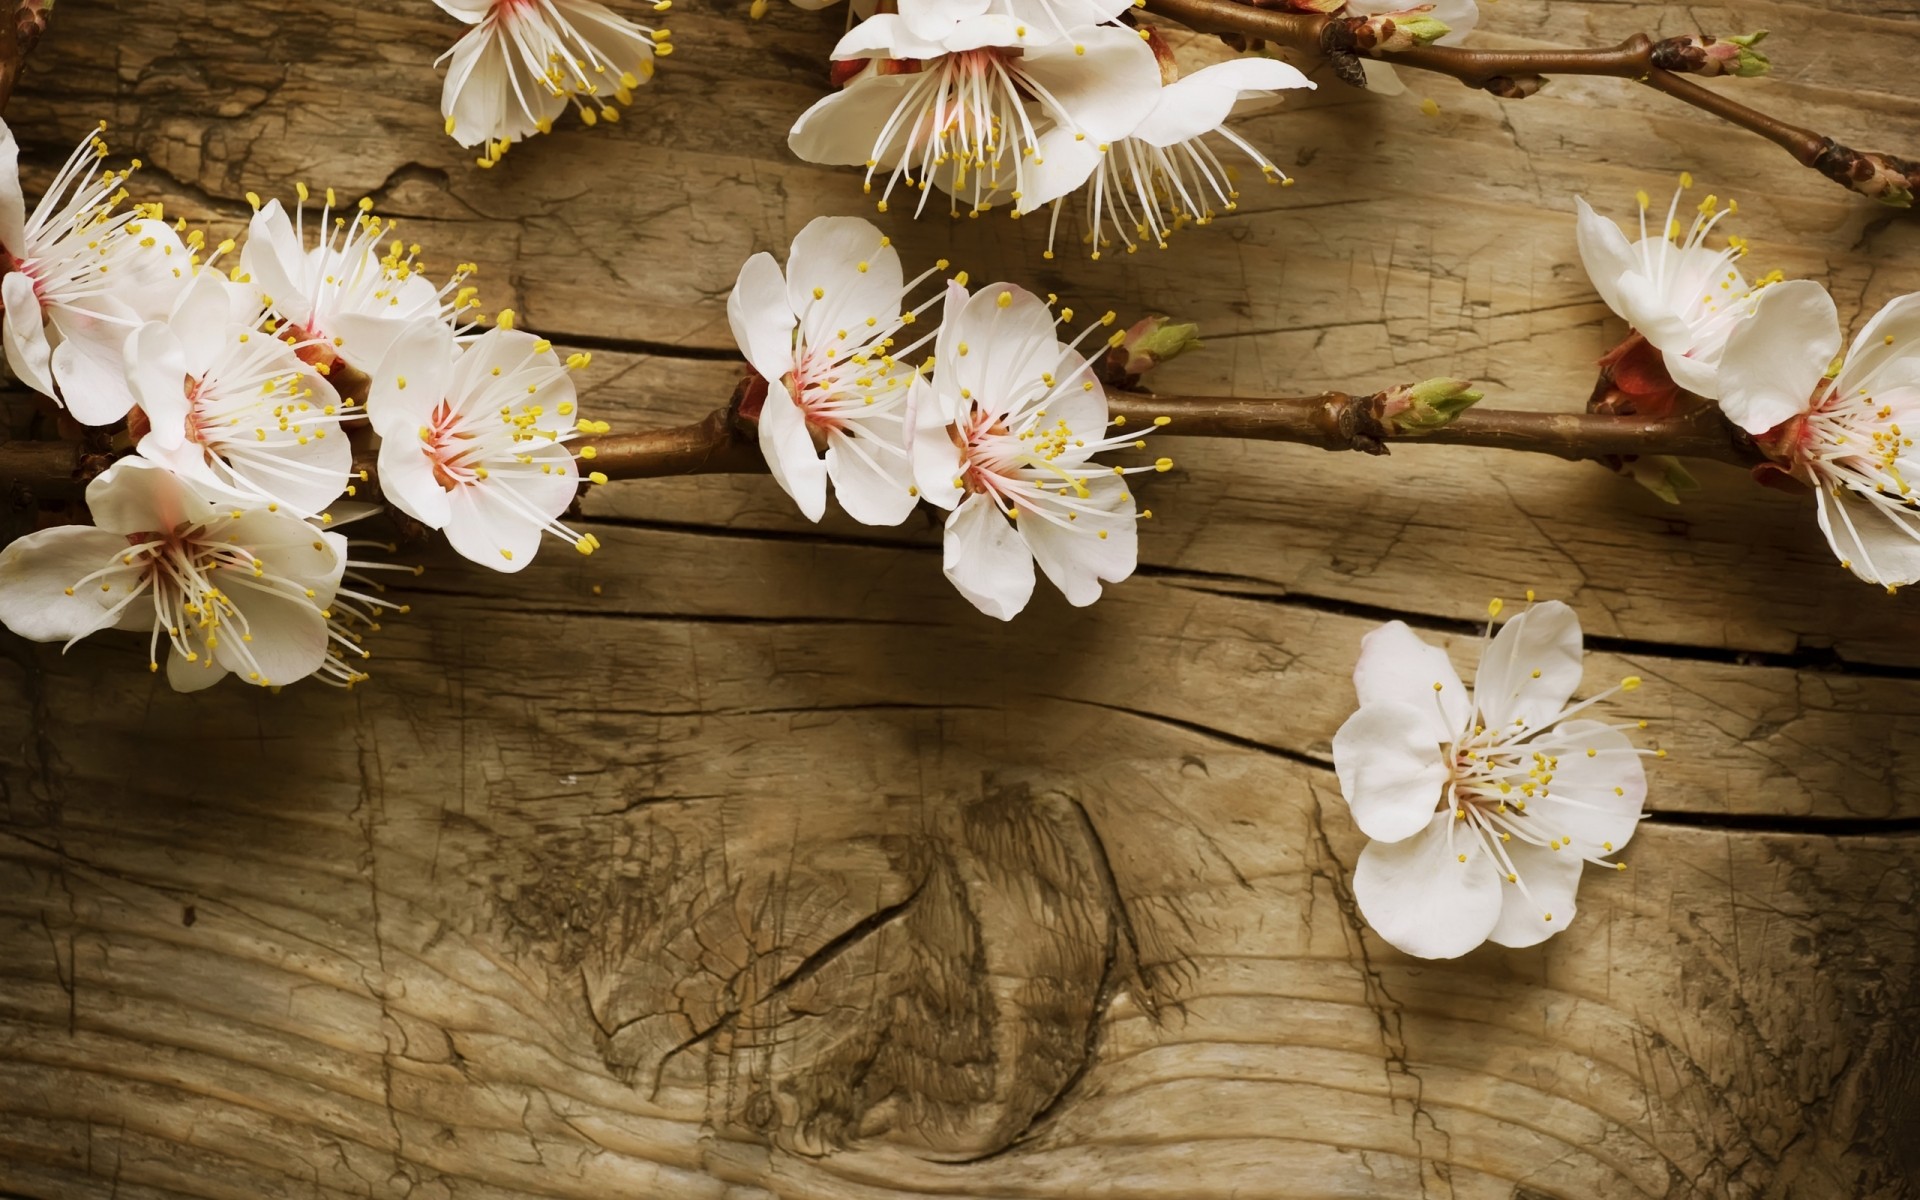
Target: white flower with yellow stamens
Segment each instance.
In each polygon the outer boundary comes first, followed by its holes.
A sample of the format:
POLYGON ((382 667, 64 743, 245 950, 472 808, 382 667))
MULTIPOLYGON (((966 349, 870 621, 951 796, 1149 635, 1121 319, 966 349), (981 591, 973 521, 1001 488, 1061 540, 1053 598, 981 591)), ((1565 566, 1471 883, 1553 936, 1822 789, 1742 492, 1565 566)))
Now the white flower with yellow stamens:
POLYGON ((178 691, 199 691, 231 673, 256 686, 281 685, 321 672, 342 683, 327 654, 331 642, 351 646, 328 612, 347 561, 346 539, 283 512, 236 507, 202 495, 186 481, 145 458, 120 460, 90 483, 85 496, 96 526, 59 526, 24 537, 0 551, 0 622, 28 640, 71 643, 105 628, 147 631, 150 667, 160 670, 160 645, 169 645, 166 667, 169 682, 178 691))
MULTIPOLYGON (((620 107, 632 102, 632 90, 651 80, 656 58, 672 54, 668 30, 639 26, 594 0, 434 0, 443 10, 473 26, 440 60, 449 64, 441 102, 446 131, 463 146, 485 145, 477 165, 491 168, 514 142, 551 129, 553 121, 572 105, 587 125, 619 119, 620 107)), ((672 0, 654 0, 653 11, 666 12, 672 0)))
POLYGON ((1577 240, 1584 264, 1603 301, 1659 352, 1673 380, 1687 390, 1710 400, 1719 396, 1718 369, 1729 334, 1751 312, 1758 290, 1780 280, 1778 272, 1751 286, 1736 266, 1747 246, 1741 238, 1730 237, 1726 248, 1715 250, 1705 243, 1723 218, 1738 212, 1737 203, 1723 208, 1711 194, 1697 207, 1691 225, 1681 225, 1680 204, 1693 179, 1683 175, 1662 227, 1650 234, 1647 219, 1651 201, 1644 191, 1638 194, 1640 238, 1631 244, 1615 223, 1596 214, 1583 198, 1578 200, 1577 240))
POLYGON ((1010 284, 991 284, 969 297, 962 282, 950 283, 931 382, 915 381, 915 423, 911 446, 919 491, 930 502, 953 511, 945 526, 944 572, 967 599, 989 615, 1008 621, 1027 605, 1035 583, 1035 564, 1075 606, 1089 605, 1100 597, 1103 583, 1129 578, 1137 563, 1135 502, 1125 474, 1172 467, 1171 459, 1130 469, 1093 461, 1103 450, 1145 444, 1134 434, 1109 435, 1107 397, 1076 343, 1113 320, 1110 313, 1070 345, 1056 340, 1056 319, 1041 299, 1010 284))
POLYGON ((933 301, 911 308, 905 296, 933 272, 903 283, 898 253, 874 225, 859 218, 823 217, 810 222, 793 241, 784 275, 771 254, 756 254, 743 266, 727 306, 736 341, 768 388, 758 419, 759 445, 775 479, 811 521, 822 518, 829 478, 844 509, 857 520, 874 525, 899 525, 916 506, 912 469, 907 450, 905 409, 913 368, 902 361, 934 337, 936 326, 915 330, 914 321, 933 301), (917 332, 906 345, 895 344, 904 329, 917 332))
POLYGON ((319 515, 347 486, 353 456, 341 424, 349 414, 330 384, 300 357, 299 348, 264 330, 264 312, 243 305, 235 317, 234 286, 213 271, 196 275, 170 319, 141 326, 126 343, 127 372, 146 427, 137 442, 138 453, 192 480, 205 494, 242 503, 283 505, 302 516, 319 515))
POLYGON ((1354 897, 1369 926, 1403 952, 1425 958, 1457 958, 1488 940, 1510 947, 1532 946, 1568 926, 1575 914, 1575 895, 1585 863, 1625 870, 1604 858, 1627 844, 1643 814, 1646 786, 1641 755, 1617 725, 1580 717, 1588 708, 1640 682, 1631 676, 1609 692, 1572 704, 1583 674, 1582 637, 1576 614, 1560 602, 1545 602, 1512 617, 1484 647, 1472 691, 1463 686, 1445 654, 1396 620, 1367 634, 1353 675, 1360 706, 1335 735, 1332 748, 1340 786, 1358 828, 1372 840, 1361 853, 1353 878, 1354 897))
POLYGON ((255 208, 234 276, 282 319, 282 338, 301 344, 302 357, 328 374, 339 361, 367 374, 410 324, 441 322, 467 333, 478 309, 477 289, 466 283, 478 268, 463 263, 446 285, 436 287, 424 275, 418 247, 395 239, 382 250, 395 225, 374 214, 372 200, 364 198, 351 208, 342 207, 329 187, 316 222, 306 222, 309 189, 300 183, 294 214, 290 218, 277 198, 262 203, 255 193, 247 196, 255 208))
POLYGON ((1863 580, 1894 588, 1920 581, 1920 502, 1911 479, 1920 479, 1920 457, 1912 434, 1920 428, 1920 294, 1893 299, 1863 327, 1842 359, 1843 336, 1835 305, 1825 289, 1809 280, 1769 286, 1755 304, 1753 315, 1729 337, 1720 373, 1722 410, 1797 479, 1815 489, 1819 524, 1841 564, 1863 580))
POLYGON ((1003 14, 992 13, 951 23, 938 38, 918 36, 897 13, 872 17, 850 31, 833 52, 836 59, 870 58, 877 62, 841 90, 822 99, 801 116, 790 133, 789 145, 800 158, 820 164, 865 166, 868 193, 881 176, 879 211, 885 211, 897 185, 923 191, 916 212, 925 206, 927 190, 936 186, 977 212, 1010 200, 1027 210, 1050 201, 1082 183, 1093 164, 1079 174, 1055 168, 1041 180, 1041 135, 1057 125, 1070 138, 1100 146, 1130 134, 1153 107, 1159 93, 1159 71, 1153 53, 1133 31, 1109 26, 1080 27, 1070 38, 1054 40, 1048 32, 1003 14))
POLYGON ((512 328, 512 313, 502 313, 499 324, 461 350, 446 325, 419 326, 402 335, 373 373, 368 403, 368 418, 382 440, 377 464, 384 498, 427 527, 443 530, 455 550, 473 561, 503 572, 517 572, 533 560, 543 533, 552 533, 587 554, 599 545, 596 538, 573 531, 558 520, 575 499, 579 477, 574 456, 566 444, 580 432, 604 432, 606 426, 576 417, 576 391, 567 370, 582 358, 561 361, 549 342, 512 328))
MULTIPOLYGON (((1116 240, 1131 253, 1140 238, 1165 249, 1168 235, 1186 224, 1208 224, 1218 210, 1235 211, 1239 195, 1233 174, 1203 139, 1212 133, 1244 152, 1270 184, 1291 183, 1266 155, 1223 124, 1236 110, 1271 99, 1274 91, 1316 86, 1294 67, 1273 59, 1245 58, 1214 64, 1162 86, 1153 109, 1128 136, 1104 145, 1073 137, 1070 131, 1055 128, 1042 136, 1034 197, 1058 191, 1054 178, 1084 180, 1075 184, 1086 208, 1086 241, 1095 260, 1116 240)), ((1062 210, 1074 199, 1069 194, 1055 201, 1046 257, 1051 258, 1062 210)), ((1029 212, 1039 205, 1024 195, 1018 211, 1029 212)))
POLYGON ((140 325, 166 314, 191 270, 189 256, 155 206, 120 207, 129 197, 124 185, 131 171, 100 168, 108 149, 97 133, 90 131, 60 170, 29 216, 18 176, 18 145, 10 129, 0 121, 0 298, 5 304, 0 336, 9 365, 22 383, 64 404, 77 422, 95 426, 109 425, 123 418, 135 402, 122 369, 126 338, 140 325))

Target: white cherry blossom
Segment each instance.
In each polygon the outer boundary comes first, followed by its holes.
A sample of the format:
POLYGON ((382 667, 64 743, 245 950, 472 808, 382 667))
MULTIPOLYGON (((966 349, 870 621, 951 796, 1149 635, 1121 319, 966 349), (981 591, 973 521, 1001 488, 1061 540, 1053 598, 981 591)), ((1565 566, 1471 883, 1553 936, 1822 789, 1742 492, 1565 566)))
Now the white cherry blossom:
POLYGON ((558 520, 576 498, 579 476, 574 456, 566 444, 579 431, 604 431, 604 426, 575 417, 577 395, 567 368, 547 341, 502 324, 460 349, 445 324, 410 328, 394 345, 374 373, 368 401, 368 418, 381 439, 377 466, 383 494, 393 505, 430 528, 442 530, 455 550, 473 561, 504 572, 520 571, 535 557, 543 533, 552 533, 587 554, 599 546, 596 538, 573 531, 558 520))
POLYGON ((1027 25, 1006 14, 991 13, 952 23, 937 40, 916 35, 900 14, 877 15, 852 29, 835 49, 834 58, 877 60, 845 87, 815 103, 793 126, 788 144, 800 158, 821 164, 863 166, 869 194, 880 179, 879 211, 885 212, 897 186, 923 191, 915 212, 924 208, 929 188, 938 187, 977 211, 1008 201, 1030 209, 1069 191, 1086 177, 1056 169, 1040 180, 1042 134, 1057 125, 1067 137, 1100 145, 1128 135, 1156 104, 1160 74, 1152 51, 1132 31, 1105 25, 1075 29, 1071 38, 1055 40, 1038 24, 1027 25))
POLYGON ((757 253, 744 264, 727 306, 736 342, 768 387, 758 420, 760 448, 775 479, 811 521, 823 516, 828 479, 848 514, 869 525, 895 525, 904 520, 916 504, 905 426, 906 401, 915 370, 902 361, 934 336, 930 328, 903 346, 895 341, 933 301, 913 309, 905 296, 932 272, 903 283, 898 253, 876 227, 860 218, 820 217, 809 223, 793 241, 784 275, 771 254, 757 253))
MULTIPOLYGON (((1101 465, 1093 457, 1106 449, 1145 444, 1131 433, 1109 435, 1108 402, 1087 358, 1055 337, 1056 318, 1041 299, 1011 284, 992 283, 969 297, 963 284, 949 284, 931 382, 915 380, 912 450, 920 495, 951 512, 944 531, 944 571, 964 596, 986 614, 1008 621, 1026 606, 1035 584, 1035 563, 1074 606, 1088 606, 1100 597, 1103 583, 1129 578, 1137 562, 1136 505, 1125 474, 1172 467, 1171 459, 1133 468, 1101 465)), ((1111 313, 1088 333, 1112 321, 1111 313)))
MULTIPOLYGON (((668 31, 637 25, 596 0, 434 0, 439 7, 473 27, 438 61, 449 64, 441 102, 446 131, 464 147, 485 146, 477 165, 491 168, 514 142, 551 130, 553 121, 573 105, 586 125, 619 120, 621 106, 631 104, 633 90, 653 78, 655 59, 672 53, 668 31)), ((672 0, 654 0, 653 10, 664 13, 672 0)))
POLYGON ((0 289, 4 310, 0 338, 14 375, 32 389, 62 402, 77 422, 105 426, 124 418, 134 401, 123 371, 122 351, 128 336, 144 322, 166 314, 190 269, 189 255, 154 206, 119 207, 129 198, 123 185, 131 172, 100 167, 108 149, 96 130, 88 134, 65 163, 29 216, 18 177, 18 145, 9 127, 0 122, 0 289))
MULTIPOLYGON (((1207 225, 1218 210, 1236 211, 1240 194, 1232 173, 1203 138, 1214 134, 1246 155, 1269 184, 1292 183, 1267 156, 1224 124, 1232 113, 1272 99, 1275 91, 1316 87, 1294 67, 1273 59, 1241 58, 1211 65, 1161 87, 1154 106, 1128 136, 1104 145, 1076 137, 1062 128, 1043 134, 1036 172, 1043 181, 1032 196, 1054 193, 1053 176, 1086 181, 1073 184, 1085 198, 1086 232, 1083 238, 1095 260, 1117 240, 1131 253, 1140 238, 1165 249, 1169 234, 1188 223, 1207 225)), ((1071 196, 1055 200, 1046 257, 1052 258, 1060 217, 1071 196)), ((1039 203, 1023 194, 1018 211, 1031 212, 1039 203)))
POLYGON ((1916 453, 1913 432, 1920 429, 1920 294, 1893 299, 1862 328, 1841 360, 1843 337, 1836 307, 1824 288, 1808 280, 1767 287, 1749 318, 1729 337, 1720 374, 1722 410, 1800 481, 1814 488, 1819 523, 1840 563, 1863 580, 1893 588, 1920 581, 1920 504, 1912 480, 1920 478, 1920 453, 1916 453))
POLYGON ((347 561, 346 540, 289 514, 232 506, 200 494, 188 481, 137 456, 121 460, 88 484, 87 501, 96 526, 66 525, 31 534, 0 551, 0 622, 28 640, 71 643, 105 628, 146 631, 151 667, 158 672, 164 644, 168 681, 179 691, 199 691, 231 673, 256 686, 280 685, 322 672, 342 683, 358 677, 329 657, 329 645, 353 646, 328 613, 347 561))
POLYGON ((1577 615, 1560 602, 1545 602, 1513 616, 1484 647, 1473 689, 1464 687, 1443 651, 1424 642, 1401 621, 1390 622, 1367 635, 1353 676, 1360 706, 1337 733, 1332 746, 1340 786, 1358 828, 1371 839, 1359 858, 1353 881, 1355 900, 1368 923, 1390 944, 1419 958, 1457 958, 1488 940, 1510 947, 1528 947, 1567 927, 1575 915, 1575 895, 1585 863, 1625 870, 1604 858, 1627 844, 1641 817, 1647 788, 1640 755, 1619 726, 1581 716, 1590 706, 1640 683, 1636 677, 1584 702, 1570 702, 1583 674, 1582 638, 1577 615))
POLYGON ((477 289, 466 283, 477 268, 463 263, 445 286, 435 286, 424 275, 418 247, 396 240, 383 250, 382 241, 393 234, 394 224, 375 215, 370 198, 350 207, 338 205, 333 189, 327 188, 318 218, 309 225, 306 209, 309 192, 303 183, 291 218, 276 197, 263 203, 249 192, 255 208, 234 276, 285 322, 280 335, 302 345, 302 356, 326 374, 339 362, 368 374, 409 325, 442 322, 466 333, 478 306, 477 289))
POLYGON ((1598 215, 1583 198, 1578 200, 1577 242, 1587 271, 1603 301, 1659 352, 1675 383, 1709 400, 1719 396, 1718 369, 1727 339, 1739 321, 1749 314, 1760 289, 1779 280, 1778 272, 1751 286, 1735 265, 1745 252, 1745 241, 1731 236, 1725 248, 1716 250, 1705 243, 1723 218, 1738 212, 1737 204, 1720 207, 1716 196, 1710 195, 1694 210, 1691 224, 1681 225, 1680 205, 1693 180, 1684 175, 1663 223, 1650 234, 1647 219, 1651 202, 1644 190, 1637 195, 1640 214, 1639 239, 1631 244, 1615 223, 1598 215))

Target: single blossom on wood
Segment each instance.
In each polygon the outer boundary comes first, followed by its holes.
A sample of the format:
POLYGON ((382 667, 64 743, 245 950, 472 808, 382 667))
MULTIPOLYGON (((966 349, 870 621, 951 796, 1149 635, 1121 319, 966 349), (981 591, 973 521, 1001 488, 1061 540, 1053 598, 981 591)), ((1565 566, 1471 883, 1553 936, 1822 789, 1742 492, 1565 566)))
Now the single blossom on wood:
POLYGON ((1367 634, 1353 675, 1360 706, 1335 735, 1333 750, 1340 787, 1359 829, 1371 839, 1361 854, 1353 878, 1354 897, 1369 925, 1398 950, 1423 958, 1457 958, 1488 940, 1511 947, 1531 946, 1567 927, 1575 915, 1575 896, 1585 864, 1625 870, 1606 858, 1628 843, 1641 817, 1647 788, 1640 755, 1619 726, 1582 716, 1592 705, 1640 684, 1636 677, 1584 702, 1570 701, 1583 676, 1582 636, 1577 616, 1564 603, 1546 601, 1513 617, 1484 646, 1473 689, 1463 685, 1444 651, 1423 641, 1403 622, 1393 621, 1367 634))
POLYGON ((917 321, 939 294, 914 307, 906 296, 934 271, 904 283, 898 253, 877 227, 860 218, 824 217, 811 221, 793 241, 784 273, 770 254, 758 253, 744 263, 727 305, 735 339, 755 371, 766 381, 766 395, 758 414, 758 444, 774 478, 810 520, 819 521, 824 511, 829 479, 843 508, 856 519, 872 525, 899 525, 917 504, 905 430, 909 385, 916 373, 910 358, 936 334, 937 324, 917 321))

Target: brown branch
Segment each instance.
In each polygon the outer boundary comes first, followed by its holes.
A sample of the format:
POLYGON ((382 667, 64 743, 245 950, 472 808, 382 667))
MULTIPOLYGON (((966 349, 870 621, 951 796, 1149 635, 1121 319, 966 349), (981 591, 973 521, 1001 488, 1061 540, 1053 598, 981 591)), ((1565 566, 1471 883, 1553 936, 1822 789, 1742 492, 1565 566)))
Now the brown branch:
MULTIPOLYGON (((1469 446, 1548 455, 1576 461, 1639 455, 1700 458, 1751 468, 1768 460, 1752 441, 1713 410, 1658 419, 1602 414, 1469 409, 1438 429, 1422 432, 1396 425, 1389 408, 1394 393, 1360 395, 1332 392, 1300 397, 1258 398, 1149 396, 1142 392, 1109 392, 1109 412, 1118 425, 1153 429, 1157 418, 1165 417, 1164 435, 1293 443, 1329 450, 1384 454, 1392 444, 1419 443, 1469 446)), ((766 473, 767 468, 749 427, 730 404, 691 424, 576 441, 583 473, 596 471, 609 481, 694 475, 766 473)), ((79 499, 87 481, 112 462, 112 453, 87 451, 68 441, 0 442, 0 501, 22 509, 79 499)), ((378 484, 373 451, 364 447, 356 457, 355 501, 378 502, 378 484)))
POLYGON ((1713 40, 1686 36, 1658 41, 1639 33, 1612 48, 1494 51, 1435 45, 1400 48, 1372 43, 1369 22, 1363 19, 1269 10, 1235 0, 1146 0, 1146 10, 1201 32, 1261 40, 1329 60, 1350 83, 1358 71, 1345 70, 1358 55, 1444 75, 1510 100, 1536 93, 1550 75, 1606 76, 1634 80, 1786 148, 1796 161, 1861 195, 1898 207, 1908 207, 1920 189, 1920 163, 1887 154, 1858 151, 1811 130, 1788 123, 1683 78, 1678 72, 1710 73, 1716 69, 1701 48, 1713 40))

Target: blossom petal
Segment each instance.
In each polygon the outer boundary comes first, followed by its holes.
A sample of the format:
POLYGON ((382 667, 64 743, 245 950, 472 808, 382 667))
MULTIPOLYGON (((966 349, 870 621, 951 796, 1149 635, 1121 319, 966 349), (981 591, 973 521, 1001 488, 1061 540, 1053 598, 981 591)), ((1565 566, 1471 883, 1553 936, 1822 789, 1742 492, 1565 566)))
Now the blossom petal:
POLYGON ((1644 810, 1647 784, 1641 755, 1624 733, 1601 721, 1579 719, 1557 726, 1548 739, 1541 739, 1556 760, 1549 787, 1529 802, 1527 817, 1550 840, 1571 841, 1581 854, 1608 855, 1625 846, 1635 833, 1644 810))
POLYGON ((769 381, 767 394, 758 422, 758 441, 763 456, 776 482, 796 503, 809 520, 818 522, 825 512, 827 472, 807 426, 804 414, 791 397, 784 383, 777 378, 769 381))
POLYGON ((1451 774, 1443 746, 1435 738, 1428 710, 1391 700, 1364 704, 1337 731, 1332 742, 1337 777, 1357 827, 1375 841, 1397 842, 1413 836, 1428 826, 1439 809, 1451 774))
POLYGON ((383 497, 409 516, 431 529, 444 528, 451 514, 447 491, 435 477, 432 460, 416 436, 404 431, 383 438, 378 457, 379 480, 383 497))
POLYGON ((1019 533, 986 495, 977 493, 968 496, 947 520, 944 536, 943 570, 946 576, 971 603, 988 615, 1007 622, 1020 612, 1030 600, 1035 580, 1033 557, 1019 533))
POLYGON ((1911 294, 1890 300, 1858 333, 1834 386, 1844 396, 1864 388, 1876 396, 1890 388, 1920 385, 1920 294, 1911 294))
POLYGON ((864 166, 871 161, 891 167, 907 143, 907 122, 903 121, 883 147, 878 140, 894 111, 929 74, 924 73, 865 76, 820 99, 798 118, 788 136, 789 149, 802 160, 823 165, 864 166))
POLYGON ((1533 946, 1567 927, 1576 914, 1575 897, 1585 863, 1572 849, 1553 850, 1514 839, 1502 845, 1520 881, 1503 883, 1501 914, 1488 939, 1511 949, 1533 946))
POLYGON ((917 376, 911 386, 916 394, 910 397, 910 406, 914 411, 914 423, 910 446, 914 481, 922 498, 943 509, 953 509, 966 494, 962 485, 956 482, 962 470, 961 451, 949 434, 949 420, 932 384, 917 376))
POLYGON ((0 121, 0 245, 17 257, 23 256, 25 249, 25 203, 19 177, 18 162, 19 150, 17 140, 10 127, 4 121, 0 121))
POLYGON ((552 473, 532 469, 516 475, 497 470, 484 482, 456 487, 448 494, 449 516, 443 530, 451 547, 469 560, 507 574, 521 571, 535 558, 543 535, 543 521, 555 520, 571 501, 578 485, 573 458, 564 446, 551 444, 530 452, 535 465, 552 466, 552 473))
POLYGON ((347 559, 345 539, 339 535, 317 530, 307 521, 288 514, 254 508, 231 520, 221 531, 223 538, 245 547, 275 573, 316 592, 314 599, 323 605, 331 601, 343 577, 347 559))
POLYGON ((1035 395, 1046 387, 1042 379, 1061 363, 1061 347, 1056 337, 1054 316, 1041 299, 1015 284, 996 283, 983 286, 957 311, 950 305, 943 317, 941 341, 952 347, 950 356, 944 349, 936 353, 935 385, 946 393, 978 404, 982 409, 1006 416, 1021 398, 1035 395))
POLYGON ((1615 314, 1625 318, 1626 314, 1617 283, 1624 276, 1638 271, 1639 261, 1626 237, 1615 222, 1598 214, 1584 198, 1576 198, 1576 240, 1583 264, 1596 291, 1615 314))
POLYGON ((1077 501, 1081 506, 1071 521, 1055 509, 1022 508, 1019 529, 1041 571, 1075 607, 1085 607, 1100 599, 1103 582, 1117 583, 1129 578, 1137 566, 1137 525, 1134 500, 1124 480, 1109 473, 1081 477, 1088 494, 1077 501))
POLYGON ((168 682, 176 692, 189 693, 200 691, 215 685, 227 676, 228 671, 210 655, 201 653, 195 661, 189 661, 176 646, 170 653, 166 669, 168 682))
POLYGON ((135 401, 126 377, 123 345, 129 330, 122 326, 90 321, 69 323, 56 311, 54 322, 64 336, 50 354, 51 371, 69 413, 80 423, 97 427, 115 424, 127 415, 135 401))
POLYGON ((432 0, 436 5, 447 13, 468 24, 478 24, 493 10, 496 0, 432 0))
POLYGON ((428 423, 435 409, 447 397, 459 353, 452 330, 439 321, 410 325, 392 343, 371 370, 366 410, 369 422, 382 438, 414 442, 420 426, 428 423))
POLYGON ((241 272, 250 277, 254 287, 280 311, 303 321, 311 318, 312 299, 302 284, 305 275, 306 257, 303 245, 279 199, 273 197, 252 214, 241 250, 240 261, 241 272))
POLYGON ((1362 57, 1359 61, 1365 80, 1366 90, 1383 96, 1397 96, 1407 93, 1408 88, 1395 69, 1389 63, 1362 57))
POLYGON ((1476 675, 1474 697, 1487 727, 1504 728, 1519 720, 1531 728, 1540 728, 1564 709, 1583 676, 1582 632, 1577 615, 1561 601, 1546 601, 1516 615, 1502 626, 1484 652, 1476 675))
POLYGON ((1920 582, 1920 514, 1887 497, 1857 493, 1844 486, 1823 483, 1815 490, 1819 526, 1842 565, 1867 582, 1893 587, 1920 582))
POLYGON ((1154 146, 1166 147, 1200 136, 1224 123, 1240 101, 1280 89, 1310 88, 1316 86, 1296 68, 1277 59, 1239 58, 1211 65, 1163 87, 1155 105, 1131 135, 1154 146))
POLYGON ((797 321, 788 299, 786 280, 773 256, 762 251, 751 256, 742 267, 728 299, 728 317, 737 345, 754 369, 769 381, 777 381, 793 369, 793 334, 797 321))
POLYGON ((51 372, 51 348, 45 332, 43 312, 31 280, 20 272, 8 272, 0 281, 0 302, 4 303, 4 345, 7 362, 18 379, 36 391, 49 397, 57 395, 51 372))
POLYGON ((175 450, 184 444, 187 420, 191 407, 183 389, 183 381, 188 375, 185 350, 179 339, 166 323, 148 322, 128 338, 124 356, 128 383, 152 430, 142 441, 143 447, 149 440, 160 450, 175 450))
POLYGON ((837 430, 830 434, 823 464, 842 508, 855 519, 867 525, 894 526, 904 522, 917 504, 912 463, 904 445, 893 444, 872 432, 876 423, 862 423, 858 436, 837 430))
POLYGON ((85 498, 96 527, 121 535, 173 530, 183 522, 203 522, 216 514, 220 508, 163 467, 140 458, 125 458, 116 462, 87 486, 85 498))
POLYGON ((114 624, 113 609, 138 582, 139 568, 122 566, 95 581, 75 587, 87 575, 113 565, 116 557, 129 550, 125 536, 89 526, 63 525, 33 533, 14 541, 0 551, 0 622, 19 636, 38 642, 71 641, 114 624))
POLYGON ((1457 958, 1485 942, 1502 912, 1502 882, 1496 866, 1480 837, 1452 832, 1457 823, 1449 813, 1436 813, 1421 832, 1398 842, 1370 841, 1356 863, 1352 886, 1357 904, 1365 920, 1388 943, 1410 955, 1431 959, 1457 958))
POLYGON ((1433 743, 1452 743, 1461 736, 1472 716, 1472 701, 1444 650, 1427 644, 1402 621, 1392 621, 1371 631, 1364 636, 1353 679, 1360 706, 1386 702, 1398 703, 1420 712, 1433 743))
POLYGON ((1043 92, 1042 103, 1063 122, 1101 141, 1113 141, 1130 134, 1157 102, 1161 86, 1159 66, 1152 50, 1131 29, 1100 26, 1075 31, 1075 38, 1028 49, 1019 61, 1018 75, 1043 92))
POLYGON ((838 334, 864 329, 870 317, 889 324, 899 316, 902 294, 902 273, 898 254, 878 228, 866 219, 851 217, 818 217, 808 223, 794 239, 786 269, 786 302, 792 314, 799 314, 808 346, 828 347, 838 334))
POLYGON ((1825 289, 1813 281, 1797 280, 1772 285, 1762 290, 1751 317, 1740 323, 1729 336, 1719 372, 1720 408, 1731 421, 1750 433, 1763 432, 1807 410, 1814 391, 1840 349, 1842 338, 1837 309, 1825 289))
POLYGON ((1021 194, 1016 206, 1021 214, 1029 213, 1070 193, 1086 182, 1100 165, 1102 157, 1096 141, 1078 135, 1071 129, 1056 125, 1041 134, 1034 155, 1025 163, 1021 194))
POLYGON ((918 37, 937 42, 946 35, 958 21, 984 14, 989 8, 990 0, 899 0, 897 11, 904 24, 918 37))
POLYGON ((840 61, 862 58, 915 59, 924 60, 936 59, 948 49, 946 42, 958 22, 949 22, 930 36, 919 35, 903 14, 889 13, 870 17, 848 30, 835 45, 828 57, 840 61))
POLYGON ((312 600, 255 589, 241 583, 227 588, 238 608, 250 640, 241 640, 236 629, 228 629, 212 650, 215 663, 245 680, 261 686, 288 684, 312 674, 325 662, 328 639, 326 621, 312 600))

